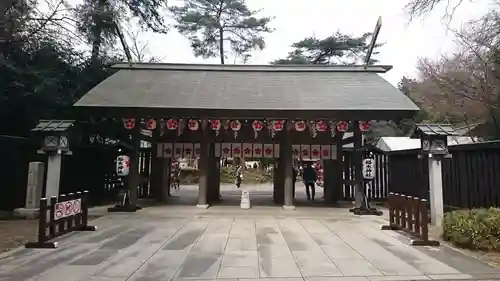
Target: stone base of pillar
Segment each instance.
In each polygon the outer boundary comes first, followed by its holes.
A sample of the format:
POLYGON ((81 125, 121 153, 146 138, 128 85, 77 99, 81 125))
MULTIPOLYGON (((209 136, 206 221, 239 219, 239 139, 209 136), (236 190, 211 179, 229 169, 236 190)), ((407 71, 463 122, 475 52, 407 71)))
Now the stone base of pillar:
POLYGON ((109 212, 135 212, 142 209, 142 207, 138 205, 128 205, 122 206, 116 205, 112 207, 110 207, 106 210, 109 212))
POLYGON ((374 208, 351 208, 353 209, 348 210, 356 215, 374 215, 379 216, 383 215, 383 212, 374 208))
POLYGON ((295 210, 296 209, 295 206, 291 205, 292 206, 287 205, 283 205, 283 209, 286 210, 295 210))
POLYGON ((196 207, 202 209, 208 209, 209 207, 209 205, 208 204, 204 204, 204 205, 197 204, 196 207))

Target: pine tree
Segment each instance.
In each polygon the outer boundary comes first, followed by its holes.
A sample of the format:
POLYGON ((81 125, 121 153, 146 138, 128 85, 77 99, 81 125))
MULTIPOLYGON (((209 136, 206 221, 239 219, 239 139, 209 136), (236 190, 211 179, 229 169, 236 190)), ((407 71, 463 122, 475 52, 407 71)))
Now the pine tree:
POLYGON ((220 57, 221 64, 225 63, 226 55, 230 49, 234 54, 248 58, 250 52, 255 49, 261 50, 265 48, 265 43, 263 35, 273 31, 268 25, 272 19, 268 17, 257 17, 258 11, 250 10, 247 6, 245 0, 185 0, 183 6, 172 6, 170 10, 177 22, 176 26, 177 30, 191 41, 191 45, 195 55, 199 57, 207 58, 220 57))
MULTIPOLYGON (((309 37, 291 45, 295 49, 290 52, 286 58, 274 61, 272 64, 355 64, 363 59, 369 47, 369 40, 372 34, 370 33, 366 33, 358 37, 355 37, 337 32, 335 34, 324 39, 319 39, 315 37, 309 37)), ((371 58, 370 64, 376 63, 378 60, 371 58)), ((375 49, 383 45, 381 44, 376 44, 375 49)), ((379 54, 375 50, 372 55, 379 54)))

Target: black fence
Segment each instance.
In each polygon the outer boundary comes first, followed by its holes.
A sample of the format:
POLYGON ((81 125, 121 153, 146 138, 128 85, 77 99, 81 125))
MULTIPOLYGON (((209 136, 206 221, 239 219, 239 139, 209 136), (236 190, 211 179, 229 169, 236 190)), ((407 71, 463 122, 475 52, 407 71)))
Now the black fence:
MULTIPOLYGON (((449 151, 452 157, 442 159, 443 195, 444 206, 448 209, 468 209, 500 206, 500 142, 486 142, 473 144, 450 146, 449 151)), ((389 187, 390 191, 429 200, 428 158, 418 158, 418 150, 409 150, 390 153, 389 187)))
MULTIPOLYGON (((375 177, 370 188, 367 191, 368 199, 374 201, 385 201, 387 198, 389 190, 389 156, 379 152, 375 153, 375 177)), ((343 190, 342 194, 343 196, 342 200, 351 201, 355 199, 355 186, 353 183, 355 169, 353 165, 353 153, 350 151, 344 151, 342 157, 343 163, 342 168, 343 190)))
MULTIPOLYGON (((90 194, 89 205, 100 205, 114 202, 119 188, 123 186, 123 180, 115 174, 115 160, 118 155, 118 150, 114 146, 96 144, 94 145, 83 145, 71 147, 72 155, 63 156, 59 193, 63 194, 74 193, 88 189, 90 194)), ((37 161, 47 163, 47 156, 36 152, 40 149, 40 143, 24 138, 2 136, 0 140, 0 154, 3 160, 0 165, 0 172, 2 195, 0 199, 0 210, 10 210, 25 207, 26 190, 29 162, 37 161)), ((149 177, 150 170, 151 149, 143 149, 140 153, 139 167, 142 177, 149 177)), ((151 196, 149 182, 146 181, 140 185, 139 194, 140 198, 147 198, 151 196)), ((42 194, 45 194, 45 188, 42 194)))

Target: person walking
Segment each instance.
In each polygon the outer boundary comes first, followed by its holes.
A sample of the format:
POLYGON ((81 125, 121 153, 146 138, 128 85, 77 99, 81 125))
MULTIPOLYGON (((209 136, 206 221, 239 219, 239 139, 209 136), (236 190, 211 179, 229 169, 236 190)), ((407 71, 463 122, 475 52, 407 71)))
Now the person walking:
POLYGON ((302 177, 305 185, 306 190, 307 200, 311 200, 311 197, 314 202, 315 192, 315 183, 317 179, 316 170, 309 164, 305 164, 303 171, 302 177), (310 188, 311 190, 308 189, 310 188))
POLYGON ((243 176, 243 169, 242 165, 238 165, 236 171, 236 184, 237 188, 240 188, 241 182, 242 184, 243 176))

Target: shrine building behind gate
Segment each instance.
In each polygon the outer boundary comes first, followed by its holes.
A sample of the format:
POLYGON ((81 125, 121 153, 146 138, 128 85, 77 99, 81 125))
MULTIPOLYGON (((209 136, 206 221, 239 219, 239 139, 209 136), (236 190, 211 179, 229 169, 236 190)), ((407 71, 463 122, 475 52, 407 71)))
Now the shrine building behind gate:
MULTIPOLYGON (((414 116, 419 108, 407 97, 378 74, 390 70, 391 66, 254 65, 134 64, 119 64, 114 66, 118 71, 95 87, 74 105, 91 115, 117 118, 133 137, 133 145, 138 146, 139 140, 145 138, 153 143, 157 156, 152 162, 151 188, 157 191, 158 197, 168 196, 168 179, 171 157, 199 157, 200 180, 199 185, 198 206, 205 207, 219 201, 219 165, 221 157, 243 157, 247 159, 271 158, 276 160, 276 170, 274 174, 274 201, 278 204, 294 208, 294 190, 292 178, 292 166, 295 159, 321 158, 323 162, 325 173, 324 184, 326 201, 335 201, 339 198, 342 184, 346 183, 341 173, 343 163, 341 158, 343 146, 351 142, 354 146, 354 179, 347 184, 360 186, 363 180, 361 172, 363 130, 369 130, 371 120, 392 120, 414 116)), ((132 199, 137 185, 137 153, 131 152, 132 166, 129 182, 132 199)))

